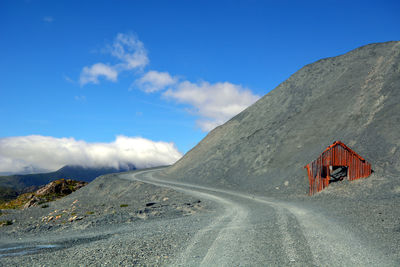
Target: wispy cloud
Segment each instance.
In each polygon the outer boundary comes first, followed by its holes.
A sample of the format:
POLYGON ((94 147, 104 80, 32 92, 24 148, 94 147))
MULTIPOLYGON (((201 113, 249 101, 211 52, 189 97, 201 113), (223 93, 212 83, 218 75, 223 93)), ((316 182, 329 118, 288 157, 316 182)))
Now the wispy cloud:
POLYGON ((164 92, 163 95, 168 98, 173 99, 177 102, 187 104, 193 107, 189 111, 199 116, 198 125, 203 131, 209 131, 217 126, 222 124, 234 116, 239 113, 259 99, 259 96, 253 94, 250 90, 228 82, 222 82, 211 84, 205 81, 198 83, 192 83, 188 81, 183 81, 178 84, 175 89, 170 89, 164 92))
POLYGON ((177 78, 172 77, 168 72, 160 72, 152 70, 146 73, 140 78, 136 80, 134 84, 142 90, 148 93, 159 91, 164 89, 168 86, 175 84, 177 82, 177 78))
POLYGON ((143 44, 135 35, 119 33, 112 44, 107 51, 120 62, 113 65, 100 62, 83 68, 80 75, 80 82, 81 86, 91 83, 98 84, 99 82, 99 77, 103 77, 107 80, 115 82, 117 79, 120 72, 135 69, 141 69, 146 66, 149 62, 146 51, 143 44))
POLYGON ((254 94, 247 88, 227 82, 220 82, 212 84, 208 82, 204 81, 197 83, 193 83, 187 80, 181 81, 176 77, 171 76, 168 72, 160 72, 152 70, 146 73, 134 82, 134 86, 148 93, 153 93, 159 91, 163 91, 162 95, 167 98, 191 106, 187 111, 199 117, 196 124, 204 131, 209 131, 217 126, 222 124, 251 105, 261 97, 254 94))
POLYGON ((139 168, 151 167, 172 164, 182 156, 173 143, 161 142, 157 142, 143 138, 137 137, 117 136, 114 142, 106 143, 90 143, 72 138, 57 138, 45 136, 33 135, 28 136, 0 138, 0 172, 22 172, 27 169, 55 170, 65 165, 81 165, 89 167, 123 167, 132 164, 139 168))
POLYGON ((54 20, 55 19, 51 16, 45 16, 44 18, 43 16, 43 21, 48 23, 52 23, 54 20))
POLYGON ((64 80, 70 83, 74 84, 78 83, 72 79, 68 76, 64 74, 63 76, 64 80))
POLYGON ((117 81, 118 73, 114 68, 108 65, 101 63, 97 63, 89 67, 84 67, 81 73, 80 78, 80 82, 81 86, 86 85, 84 84, 91 83, 98 84, 99 82, 99 77, 105 77, 107 80, 115 82, 117 81))
MULTIPOLYGON (((177 76, 173 76, 166 72, 162 72, 155 70, 149 70, 134 81, 130 89, 137 88, 147 93, 161 92, 164 98, 173 100, 190 106, 188 111, 198 117, 197 124, 203 131, 209 131, 228 120, 258 100, 260 96, 253 94, 250 90, 239 85, 228 82, 218 82, 212 84, 206 81, 194 83, 187 80, 180 80, 177 76)), ((113 65, 102 63, 97 63, 89 67, 84 67, 81 73, 80 82, 82 86, 88 83, 99 84, 99 77, 103 77, 107 80, 115 82, 120 72, 136 69, 142 71, 149 63, 148 55, 143 43, 134 35, 119 33, 114 40, 113 44, 109 46, 107 50, 114 58, 118 59, 119 62, 113 65)))
POLYGON ((119 33, 115 39, 111 49, 111 54, 122 62, 116 65, 122 70, 129 70, 137 68, 142 68, 146 66, 149 62, 146 49, 145 49, 143 44, 135 35, 131 34, 125 34, 119 33))
POLYGON ((197 125, 204 131, 209 131, 217 126, 222 124, 251 105, 261 97, 254 94, 247 88, 227 82, 220 82, 212 84, 208 82, 204 81, 197 83, 193 83, 186 80, 181 81, 176 77, 171 76, 168 72, 160 72, 152 70, 146 73, 134 82, 135 86, 148 93, 153 93, 159 91, 163 91, 162 95, 168 99, 172 99, 178 102, 192 106, 187 110, 192 114, 198 116, 197 125))

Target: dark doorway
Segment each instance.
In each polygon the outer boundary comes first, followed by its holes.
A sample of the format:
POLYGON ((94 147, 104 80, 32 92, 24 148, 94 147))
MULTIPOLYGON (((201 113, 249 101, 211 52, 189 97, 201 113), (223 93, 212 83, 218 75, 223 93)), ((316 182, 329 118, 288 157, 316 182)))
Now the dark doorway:
POLYGON ((333 183, 335 182, 342 181, 346 176, 347 178, 348 171, 348 167, 346 166, 329 166, 330 170, 330 178, 329 183, 333 183))

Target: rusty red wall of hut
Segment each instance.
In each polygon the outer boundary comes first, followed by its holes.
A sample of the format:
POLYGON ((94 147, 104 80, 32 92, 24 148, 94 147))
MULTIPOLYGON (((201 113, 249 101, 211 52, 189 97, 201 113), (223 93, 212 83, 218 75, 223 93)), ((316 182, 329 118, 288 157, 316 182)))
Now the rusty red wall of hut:
POLYGON ((308 174, 310 185, 310 195, 320 191, 329 185, 329 175, 327 175, 326 178, 322 177, 321 178, 322 168, 327 168, 326 171, 329 174, 329 166, 347 166, 348 168, 347 179, 352 180, 367 177, 371 174, 371 165, 360 156, 352 150, 340 142, 336 142, 331 146, 326 149, 317 159, 307 165, 306 166, 308 174))

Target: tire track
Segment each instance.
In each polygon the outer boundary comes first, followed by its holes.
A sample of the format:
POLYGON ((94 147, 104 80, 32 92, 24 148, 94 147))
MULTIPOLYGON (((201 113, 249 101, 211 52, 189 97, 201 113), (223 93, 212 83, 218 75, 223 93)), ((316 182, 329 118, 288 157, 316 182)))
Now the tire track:
POLYGON ((177 260, 174 265, 179 266, 197 265, 206 266, 228 266, 237 265, 244 258, 244 254, 251 254, 251 251, 243 251, 243 247, 251 249, 251 244, 245 244, 251 242, 245 232, 253 227, 247 223, 248 212, 247 207, 241 205, 237 202, 227 198, 220 197, 221 193, 224 194, 266 204, 274 209, 276 213, 277 224, 282 237, 282 247, 289 263, 295 262, 300 258, 292 234, 289 230, 290 226, 288 221, 287 210, 268 202, 256 198, 252 196, 201 186, 157 179, 152 175, 159 170, 151 170, 132 174, 131 179, 143 182, 166 187, 213 201, 223 206, 224 210, 223 214, 215 218, 209 225, 198 231, 185 250, 177 260), (202 257, 201 262, 196 262, 196 257, 198 257, 204 247, 208 248, 202 257), (214 194, 219 192, 218 196, 214 194))
POLYGON ((135 173, 130 178, 140 181, 170 188, 213 201, 224 207, 224 213, 213 220, 210 224, 199 231, 178 260, 176 265, 185 266, 199 265, 206 266, 240 266, 241 258, 251 252, 251 245, 249 244, 252 240, 246 239, 245 229, 249 229, 253 226, 247 222, 249 206, 246 206, 246 201, 254 202, 269 206, 275 210, 278 230, 281 235, 281 247, 288 260, 286 265, 305 266, 395 266, 383 253, 364 243, 341 223, 334 222, 321 214, 309 210, 305 207, 264 197, 253 196, 237 192, 172 181, 165 181, 154 177, 153 173, 160 170, 151 170, 135 173), (191 257, 197 253, 201 247, 207 247, 201 261, 193 261, 191 257), (293 224, 299 224, 300 229, 294 230, 293 224), (237 242, 241 242, 242 251, 238 250, 237 242), (305 248, 310 251, 311 255, 304 255, 305 248), (145 176, 141 179, 136 176, 140 174, 145 176), (290 223, 289 217, 296 221, 290 223), (301 238, 303 243, 298 243, 301 238))
POLYGON ((283 241, 282 244, 284 248, 285 254, 286 254, 289 261, 290 262, 297 262, 299 257, 298 258, 298 253, 295 247, 295 243, 293 239, 291 234, 289 232, 290 225, 289 224, 288 218, 284 211, 284 210, 275 208, 277 215, 277 219, 280 232, 281 232, 283 241))
POLYGON ((193 265, 208 266, 227 266, 236 261, 239 255, 235 255, 235 250, 232 245, 236 244, 236 239, 242 229, 247 229, 246 220, 248 212, 245 207, 235 202, 212 194, 191 189, 184 185, 179 185, 155 179, 152 175, 155 170, 132 174, 131 179, 143 182, 150 183, 154 185, 166 187, 218 203, 224 210, 223 214, 216 217, 210 224, 198 231, 187 246, 183 253, 177 259, 173 266, 189 266, 193 265), (137 178, 139 174, 144 176, 148 179, 137 178), (203 254, 201 262, 198 262, 200 254, 203 254), (221 256, 221 251, 226 252, 221 256))

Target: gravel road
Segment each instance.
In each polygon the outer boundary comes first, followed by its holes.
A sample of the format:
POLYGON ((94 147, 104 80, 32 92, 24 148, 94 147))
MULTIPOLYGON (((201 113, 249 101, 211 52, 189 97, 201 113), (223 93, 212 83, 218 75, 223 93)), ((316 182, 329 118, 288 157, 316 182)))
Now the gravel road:
MULTIPOLYGON (((99 200, 92 192, 98 192, 97 195, 107 194, 118 196, 115 199, 123 198, 127 204, 128 198, 140 200, 153 194, 161 194, 164 199, 169 198, 169 201, 163 202, 163 209, 156 209, 158 213, 145 212, 146 208, 139 212, 140 204, 129 203, 129 208, 119 208, 113 203, 114 209, 111 215, 96 214, 85 217, 82 220, 57 227, 55 225, 50 229, 39 227, 37 231, 0 230, 0 266, 399 266, 399 261, 374 246, 374 243, 364 241, 346 222, 337 220, 310 208, 306 202, 298 202, 278 200, 233 191, 218 189, 160 179, 159 170, 145 170, 111 175, 98 178, 83 190, 53 204, 55 208, 77 200, 83 210, 95 210, 99 200), (132 208, 129 214, 137 214, 130 217, 124 213, 125 209, 132 208), (144 220, 142 217, 144 211, 148 216, 144 220)), ((9 215, 21 220, 23 212, 9 215)), ((32 209, 31 217, 33 213, 44 209, 32 209)), ((18 229, 23 229, 24 224, 20 224, 18 229)))
POLYGON ((216 203, 222 210, 208 221, 206 225, 202 225, 187 245, 185 250, 177 257, 173 265, 182 266, 251 266, 271 265, 290 266, 395 266, 399 263, 363 241, 344 224, 331 219, 309 209, 302 203, 301 205, 230 191, 172 181, 167 181, 157 178, 156 171, 145 171, 131 175, 127 175, 121 178, 136 180, 170 188, 216 203))

